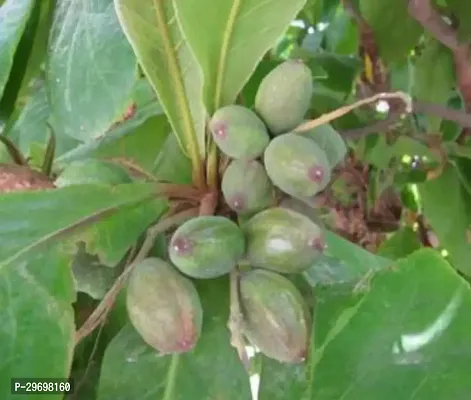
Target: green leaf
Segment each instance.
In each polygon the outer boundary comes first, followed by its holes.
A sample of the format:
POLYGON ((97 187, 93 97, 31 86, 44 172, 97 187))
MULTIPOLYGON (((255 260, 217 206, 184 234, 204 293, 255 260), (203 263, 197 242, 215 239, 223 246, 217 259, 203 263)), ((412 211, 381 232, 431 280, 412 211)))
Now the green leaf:
POLYGON ((357 53, 359 42, 359 31, 357 23, 355 21, 344 7, 338 7, 335 16, 325 30, 326 46, 327 50, 341 54, 349 55, 357 53))
POLYGON ((136 110, 133 116, 122 122, 116 124, 100 139, 90 143, 86 143, 64 154, 56 160, 56 167, 61 168, 70 162, 87 158, 121 158, 129 161, 147 171, 151 170, 157 156, 170 130, 166 117, 163 110, 155 98, 153 90, 146 80, 139 80, 135 86, 133 98, 136 110))
POLYGON ((118 277, 121 271, 117 268, 113 269, 103 265, 102 266, 99 259, 97 256, 93 256, 87 253, 84 244, 80 243, 72 263, 72 268, 76 291, 85 293, 94 299, 102 299, 118 277))
POLYGON ((155 177, 160 181, 182 184, 191 184, 192 180, 192 172, 190 160, 183 152, 177 141, 176 137, 173 135, 169 135, 163 145, 156 159, 152 170, 155 177))
MULTIPOLYGON (((74 316, 71 304, 75 299, 72 277, 69 266, 70 258, 56 245, 44 251, 31 253, 28 257, 21 260, 16 259, 7 264, 2 264, 0 271, 0 317, 2 321, 0 332, 0 399, 27 398, 19 396, 12 396, 10 379, 14 377, 43 378, 68 378, 71 366, 75 332, 74 316)), ((63 395, 50 395, 41 397, 48 400, 61 400, 63 395)), ((2 226, 4 232, 3 217, 2 226)))
POLYGON ((451 10, 459 22, 458 31, 458 37, 462 42, 468 41, 471 37, 471 27, 469 23, 471 19, 471 3, 467 1, 457 0, 446 0, 447 5, 451 10))
POLYGON ((228 300, 229 289, 227 277, 216 280, 197 281, 197 288, 201 298, 204 311, 202 335, 193 351, 179 355, 161 355, 145 343, 129 323, 116 337, 107 348, 103 362, 98 393, 98 400, 114 399, 119 400, 138 399, 142 400, 167 399, 199 399, 250 400, 251 396, 249 378, 230 343, 229 331, 226 326, 229 308, 228 300))
POLYGON ((358 283, 372 274, 389 266, 392 263, 389 259, 375 255, 331 232, 325 231, 327 247, 323 255, 316 263, 303 273, 305 278, 311 286, 344 284, 353 285, 358 283))
MULTIPOLYGON (((48 139, 48 131, 47 124, 50 113, 50 108, 44 83, 42 80, 38 80, 31 88, 29 93, 30 97, 19 115, 19 116, 6 134, 17 143, 21 151, 26 155, 31 155, 31 152, 35 145, 45 145, 48 139)), ((72 149, 80 143, 77 140, 63 134, 63 132, 56 132, 56 157, 72 149)))
POLYGON ((155 190, 153 184, 139 184, 135 183, 111 187, 103 185, 77 185, 59 189, 30 192, 22 192, 8 193, 0 196, 0 269, 13 260, 64 238, 71 233, 87 227, 92 222, 96 223, 81 236, 88 241, 90 247, 96 252, 100 252, 112 264, 119 260, 118 255, 126 252, 127 247, 121 245, 135 241, 136 225, 145 224, 139 233, 150 223, 149 219, 157 216, 162 212, 163 204, 154 200, 155 190), (24 210, 28 210, 28 218, 25 218, 24 210), (120 217, 118 212, 123 212, 120 217))
POLYGON ((38 33, 38 28, 41 16, 41 9, 43 4, 47 7, 47 1, 43 3, 39 2, 35 2, 26 24, 21 38, 16 48, 13 63, 11 66, 11 73, 3 91, 3 96, 0 102, 0 111, 1 117, 9 120, 14 114, 16 104, 18 100, 19 93, 22 87, 27 86, 26 75, 36 36, 38 33))
POLYGON ((83 141, 89 141, 104 133, 116 117, 122 113, 131 95, 136 79, 136 60, 131 48, 121 30, 113 5, 113 0, 83 0, 79 2, 72 0, 59 0, 56 8, 49 43, 49 56, 47 66, 47 80, 51 109, 51 122, 56 132, 62 132, 67 135, 83 141))
POLYGON ((406 257, 407 256, 422 247, 421 243, 418 236, 418 233, 414 231, 411 227, 405 227, 400 230, 396 232, 389 238, 384 242, 381 245, 378 250, 378 255, 394 260, 406 257))
POLYGON ((115 5, 121 25, 139 60, 141 66, 154 89, 166 113, 182 147, 187 151, 199 149, 200 156, 205 157, 205 112, 202 100, 202 75, 198 65, 177 22, 174 7, 171 1, 139 0, 115 0, 115 5))
POLYGON ((223 0, 219 1, 203 0, 180 0, 174 1, 182 29, 202 69, 204 78, 204 102, 210 115, 219 108, 233 103, 247 81, 266 52, 275 45, 278 39, 288 27, 290 23, 305 4, 306 0, 268 0, 264 1, 254 0, 223 0), (204 30, 200 27, 204 20, 204 30))
POLYGON ((441 246, 448 251, 452 264, 460 271, 469 276, 471 275, 471 265, 469 261, 471 256, 471 244, 467 242, 467 236, 468 220, 466 204, 467 200, 463 194, 463 188, 455 168, 448 166, 438 178, 426 182, 418 185, 418 187, 424 215, 436 234, 441 246))
MULTIPOLYGON (((420 100, 436 103, 446 103, 450 97, 455 84, 455 77, 453 60, 451 52, 439 42, 434 39, 430 39, 415 62, 413 94, 420 100)), ((442 118, 434 116, 427 116, 428 126, 428 130, 435 132, 439 132, 440 126, 442 118)))
POLYGON ((402 61, 412 49, 418 41, 423 31, 421 25, 408 14, 408 0, 359 0, 361 14, 372 27, 379 49, 381 57, 387 62, 402 61))
POLYGON ((468 327, 471 323, 471 294, 469 286, 434 250, 422 249, 397 263, 397 267, 379 274, 372 280, 369 291, 361 295, 353 295, 339 292, 332 287, 317 291, 317 307, 313 324, 315 328, 315 345, 308 368, 288 366, 264 359, 261 376, 259 400, 295 399, 306 400, 310 399, 323 400, 339 399, 346 400, 386 400, 409 399, 419 400, 438 399, 466 399, 471 389, 471 383, 468 376, 470 359, 468 327))
POLYGON ((0 98, 1 98, 9 77, 16 50, 35 2, 34 0, 7 0, 0 6, 0 98))

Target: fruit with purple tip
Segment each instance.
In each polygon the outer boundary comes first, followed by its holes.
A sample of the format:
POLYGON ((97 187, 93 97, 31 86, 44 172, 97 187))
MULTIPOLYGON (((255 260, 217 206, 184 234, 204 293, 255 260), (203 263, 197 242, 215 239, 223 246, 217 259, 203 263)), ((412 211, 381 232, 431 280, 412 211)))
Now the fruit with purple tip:
POLYGON ((243 317, 243 332, 252 344, 259 348, 262 353, 268 357, 284 363, 299 363, 304 361, 307 355, 309 342, 311 321, 309 311, 301 294, 293 283, 286 278, 276 273, 263 270, 251 270, 242 274, 240 281, 241 306, 243 317))
POLYGON ((250 218, 243 227, 247 242, 246 260, 254 267, 266 269, 281 273, 301 273, 310 267, 321 255, 325 247, 323 235, 320 227, 308 217, 290 209, 279 207, 274 207, 263 211, 250 218))
POLYGON ((263 122, 254 112, 247 108, 239 105, 228 105, 217 110, 211 119, 209 126, 213 138, 216 144, 221 151, 228 156, 235 159, 244 159, 249 160, 257 158, 263 153, 269 142, 269 137, 266 126, 263 122))
POLYGON ((173 264, 183 273, 194 278, 215 278, 228 273, 240 260, 243 256, 245 251, 245 238, 239 227, 230 219, 220 216, 198 216, 184 223, 174 232, 169 245, 169 257, 173 264))
POLYGON ((128 284, 126 296, 126 305, 131 323, 146 343, 164 354, 183 353, 192 350, 201 335, 203 311, 199 296, 192 282, 177 271, 170 263, 158 258, 147 258, 136 266, 132 272, 128 284))
POLYGON ((274 188, 263 166, 259 161, 253 160, 249 161, 241 160, 233 160, 224 172, 221 184, 221 190, 225 200, 231 209, 241 215, 245 215, 260 211, 274 204, 274 188))
POLYGON ((255 106, 255 110, 267 126, 270 132, 275 135, 290 131, 302 122, 310 106, 311 99, 313 94, 313 78, 310 69, 300 60, 288 60, 275 67, 269 74, 264 77, 256 93, 255 106))
POLYGON ((266 149, 264 155, 264 161, 267 174, 275 185, 284 192, 296 198, 309 198, 324 190, 331 178, 331 171, 329 162, 323 150, 312 140, 303 136, 291 133, 287 133, 274 138, 266 149))

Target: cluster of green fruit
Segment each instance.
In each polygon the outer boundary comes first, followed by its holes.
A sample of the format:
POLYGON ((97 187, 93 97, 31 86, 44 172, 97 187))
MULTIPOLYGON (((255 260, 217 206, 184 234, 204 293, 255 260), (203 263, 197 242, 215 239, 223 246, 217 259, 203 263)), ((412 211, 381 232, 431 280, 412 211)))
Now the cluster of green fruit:
POLYGON ((223 276, 239 266, 241 270, 239 285, 242 320, 241 330, 248 340, 267 356, 282 362, 294 363, 305 360, 310 334, 310 319, 308 308, 296 286, 284 274, 301 273, 314 264, 324 249, 324 242, 321 228, 307 216, 290 208, 277 206, 275 192, 280 191, 296 199, 310 198, 324 189, 329 182, 332 167, 323 149, 312 137, 306 137, 291 130, 301 123, 309 107, 313 90, 311 71, 302 62, 293 60, 282 63, 263 79, 257 92, 255 111, 238 105, 230 105, 217 110, 210 121, 210 129, 219 150, 231 159, 222 177, 221 191, 227 204, 239 216, 239 224, 224 216, 198 216, 184 223, 174 232, 169 243, 169 261, 150 257, 136 267, 131 276, 127 294, 127 304, 131 321, 144 340, 162 353, 177 353, 192 350, 201 333, 203 311, 196 289, 189 278, 208 279, 223 276))

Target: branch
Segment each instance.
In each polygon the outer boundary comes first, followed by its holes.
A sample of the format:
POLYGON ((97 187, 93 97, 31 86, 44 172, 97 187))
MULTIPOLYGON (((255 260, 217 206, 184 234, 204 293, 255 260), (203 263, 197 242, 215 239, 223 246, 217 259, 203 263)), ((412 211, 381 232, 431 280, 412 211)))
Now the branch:
POLYGON ((460 46, 455 29, 446 23, 438 12, 433 7, 429 0, 409 0, 408 10, 410 15, 415 19, 435 38, 448 48, 452 50, 457 50, 460 46))
POLYGON ((413 104, 414 112, 426 114, 435 115, 447 120, 452 121, 463 127, 467 128, 471 128, 471 113, 466 113, 466 112, 450 108, 437 104, 430 103, 419 101, 415 101, 413 104))

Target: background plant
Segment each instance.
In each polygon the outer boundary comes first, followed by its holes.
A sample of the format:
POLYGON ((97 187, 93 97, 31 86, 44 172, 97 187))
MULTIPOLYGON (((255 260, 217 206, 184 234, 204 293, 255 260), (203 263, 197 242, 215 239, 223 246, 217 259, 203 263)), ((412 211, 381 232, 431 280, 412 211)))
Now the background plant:
MULTIPOLYGON (((398 96, 370 103, 319 127, 329 139, 338 131, 349 148, 348 155, 334 171, 331 185, 316 198, 315 209, 304 210, 324 222, 327 248, 323 259, 294 281, 314 308, 310 356, 307 363, 293 366, 278 363, 259 354, 252 358, 251 372, 260 399, 466 399, 469 395, 471 298, 470 287, 470 143, 471 121, 470 4, 456 0, 323 0, 262 1, 157 0, 0 0, 0 115, 2 130, 0 181, 0 398, 10 399, 10 377, 74 377, 77 387, 70 399, 251 399, 250 380, 229 340, 229 278, 195 282, 205 313, 201 339, 194 351, 176 357, 159 355, 145 344, 129 322, 125 306, 125 284, 132 262, 147 255, 165 257, 169 229, 200 213, 212 213, 217 205, 221 160, 206 131, 207 121, 221 106, 237 103, 252 108, 259 83, 274 67, 289 58, 302 58, 314 75, 314 93, 307 119, 311 120, 378 93, 402 91, 412 97, 412 109, 398 96), (47 188, 65 166, 96 159, 125 171, 131 181, 122 184, 82 183, 49 190, 17 191, 21 188, 47 188)), ((43 395, 44 399, 60 399, 61 395, 43 395)))

